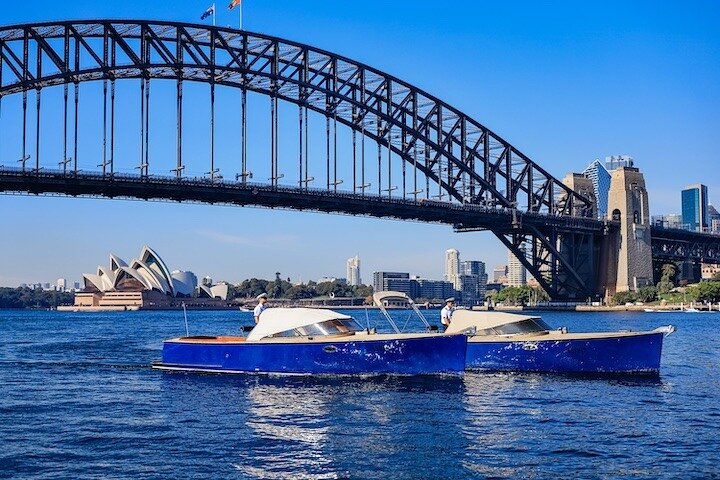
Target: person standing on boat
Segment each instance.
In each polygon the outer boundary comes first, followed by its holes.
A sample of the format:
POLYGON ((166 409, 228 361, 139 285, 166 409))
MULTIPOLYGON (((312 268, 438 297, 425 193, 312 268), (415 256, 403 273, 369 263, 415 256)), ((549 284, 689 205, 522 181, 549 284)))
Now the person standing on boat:
POLYGON ((254 310, 254 320, 256 324, 259 322, 260 316, 267 308, 268 296, 265 292, 257 296, 258 304, 254 310))
POLYGON ((455 300, 452 296, 451 298, 446 299, 446 303, 445 307, 441 311, 441 322, 445 331, 449 327, 455 307, 454 306, 455 300))

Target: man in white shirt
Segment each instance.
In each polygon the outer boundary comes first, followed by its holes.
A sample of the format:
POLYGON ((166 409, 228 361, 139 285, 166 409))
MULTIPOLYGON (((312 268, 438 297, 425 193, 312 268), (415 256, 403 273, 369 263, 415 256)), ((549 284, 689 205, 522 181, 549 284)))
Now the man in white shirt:
POLYGON ((454 306, 455 299, 453 297, 446 299, 446 303, 445 307, 441 311, 441 322, 444 327, 444 332, 448 328, 451 322, 452 316, 455 309, 454 306))
POLYGON ((257 296, 258 304, 254 310, 254 320, 256 324, 259 322, 260 316, 267 308, 268 296, 265 292, 257 296))

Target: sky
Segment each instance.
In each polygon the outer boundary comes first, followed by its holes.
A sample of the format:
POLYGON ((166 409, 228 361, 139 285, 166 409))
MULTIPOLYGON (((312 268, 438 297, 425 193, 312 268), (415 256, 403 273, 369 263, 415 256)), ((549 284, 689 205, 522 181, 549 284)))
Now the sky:
MULTIPOLYGON (((422 88, 489 127, 560 179, 569 171, 580 171, 595 158, 623 154, 632 155, 647 179, 652 214, 680 212, 680 189, 698 181, 708 185, 711 203, 720 204, 720 179, 717 154, 720 150, 720 10, 716 1, 589 1, 585 2, 497 1, 334 1, 244 0, 244 28, 305 43, 361 61, 422 88)), ((171 267, 234 282, 250 277, 272 278, 277 271, 294 281, 344 275, 346 258, 360 254, 362 279, 369 283, 374 270, 400 270, 430 278, 442 277, 445 249, 458 248, 463 260, 485 260, 489 269, 507 262, 507 252, 490 233, 454 233, 450 227, 335 215, 247 208, 114 200, 2 195, 0 199, 0 286, 53 281, 60 276, 78 282, 83 272, 93 272, 113 252, 130 261, 146 243, 157 251, 171 267)), ((201 0, 100 2, 87 0, 37 0, 29 6, 17 2, 2 9, 0 24, 86 18, 136 18, 196 22, 211 2, 201 0)), ((0 164, 14 165, 17 157, 6 145, 18 126, 6 114, 0 125, 0 164)), ((237 26, 238 17, 219 2, 217 24, 237 26)), ((219 156, 235 154, 231 141, 219 140, 219 156)), ((173 145, 159 142, 153 148, 171 151, 173 145)), ((12 111, 13 99, 4 99, 5 112, 12 111)))

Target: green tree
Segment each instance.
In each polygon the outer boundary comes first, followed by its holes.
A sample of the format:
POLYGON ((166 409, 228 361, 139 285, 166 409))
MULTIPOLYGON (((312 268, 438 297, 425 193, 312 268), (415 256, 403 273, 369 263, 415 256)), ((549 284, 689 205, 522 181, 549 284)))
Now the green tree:
POLYGON ((709 282, 703 282, 699 284, 688 287, 687 292, 688 296, 694 301, 703 302, 720 302, 720 282, 711 281, 709 282))
POLYGON ((645 286, 638 289, 637 294, 637 299, 640 301, 645 303, 650 302, 657 300, 658 288, 654 286, 645 286))
POLYGON ((637 301, 637 297, 635 293, 627 291, 629 292, 618 292, 614 295, 612 299, 612 303, 616 305, 624 305, 627 303, 632 303, 637 301))
POLYGON ((677 268, 675 264, 671 263, 667 263, 661 266, 661 281, 664 282, 674 283, 675 277, 677 273, 677 268))

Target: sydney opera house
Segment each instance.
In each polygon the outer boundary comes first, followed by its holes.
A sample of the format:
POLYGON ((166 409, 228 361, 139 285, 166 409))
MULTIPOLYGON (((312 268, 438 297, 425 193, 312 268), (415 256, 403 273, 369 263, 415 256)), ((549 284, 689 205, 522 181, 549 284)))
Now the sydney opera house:
POLYGON ((157 308, 177 308, 184 303, 191 307, 217 307, 225 305, 228 294, 228 284, 222 283, 213 286, 206 282, 199 284, 195 274, 188 271, 170 270, 158 254, 148 246, 144 246, 137 258, 128 263, 111 253, 109 266, 98 266, 96 274, 83 274, 84 289, 75 296, 75 308, 117 310, 157 308))

